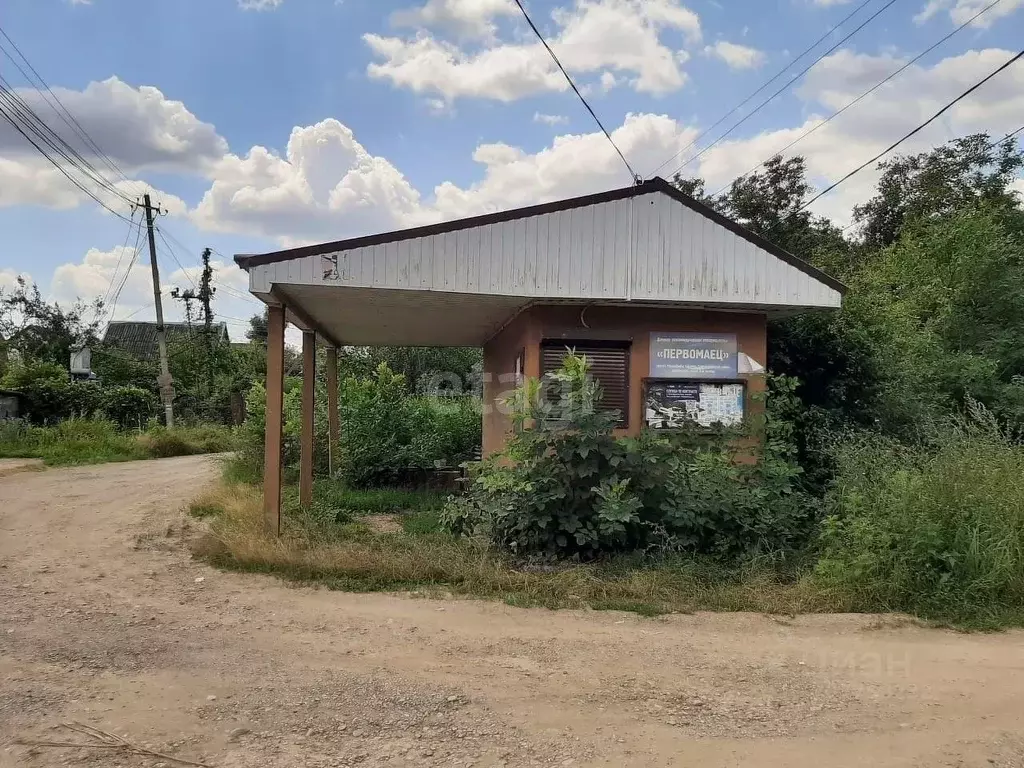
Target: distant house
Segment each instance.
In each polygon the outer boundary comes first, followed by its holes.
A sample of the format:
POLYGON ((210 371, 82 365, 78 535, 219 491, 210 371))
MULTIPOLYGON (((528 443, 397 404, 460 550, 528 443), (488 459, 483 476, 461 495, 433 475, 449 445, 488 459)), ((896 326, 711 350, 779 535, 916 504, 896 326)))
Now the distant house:
POLYGON ((18 418, 21 415, 23 394, 19 392, 11 390, 0 390, 0 421, 18 418))
MULTIPOLYGON (((114 321, 109 323, 103 337, 103 345, 121 350, 139 359, 154 360, 159 357, 156 323, 151 321, 114 321)), ((166 339, 168 345, 172 345, 201 337, 203 324, 165 323, 166 339)), ((226 343, 229 339, 226 323, 214 323, 212 329, 215 339, 226 343)))

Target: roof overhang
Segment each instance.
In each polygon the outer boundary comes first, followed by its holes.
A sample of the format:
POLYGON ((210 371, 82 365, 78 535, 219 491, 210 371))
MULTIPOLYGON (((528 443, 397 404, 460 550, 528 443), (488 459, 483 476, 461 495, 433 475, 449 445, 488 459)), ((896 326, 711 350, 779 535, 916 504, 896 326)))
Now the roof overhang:
POLYGON ((249 273, 251 292, 269 304, 283 304, 298 327, 318 331, 334 345, 472 346, 481 344, 517 314, 530 305, 555 303, 645 305, 781 315, 840 306, 844 285, 689 197, 660 178, 628 188, 423 227, 257 255, 236 256, 235 261, 249 273))

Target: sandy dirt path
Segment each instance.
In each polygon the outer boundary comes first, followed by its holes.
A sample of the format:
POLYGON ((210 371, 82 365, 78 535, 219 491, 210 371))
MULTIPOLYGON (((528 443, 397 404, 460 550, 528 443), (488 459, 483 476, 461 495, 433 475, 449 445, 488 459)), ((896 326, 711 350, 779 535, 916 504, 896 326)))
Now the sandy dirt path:
POLYGON ((619 613, 525 610, 488 602, 427 600, 405 595, 356 595, 289 586, 269 577, 222 573, 191 560, 184 544, 191 533, 181 505, 217 473, 217 465, 207 458, 187 458, 28 473, 0 478, 0 766, 174 766, 168 759, 106 751, 25 747, 17 739, 68 740, 62 720, 91 724, 162 752, 219 766, 741 766, 1024 766, 1024 633, 964 635, 866 616, 771 617, 751 614, 674 616, 655 620, 619 613))

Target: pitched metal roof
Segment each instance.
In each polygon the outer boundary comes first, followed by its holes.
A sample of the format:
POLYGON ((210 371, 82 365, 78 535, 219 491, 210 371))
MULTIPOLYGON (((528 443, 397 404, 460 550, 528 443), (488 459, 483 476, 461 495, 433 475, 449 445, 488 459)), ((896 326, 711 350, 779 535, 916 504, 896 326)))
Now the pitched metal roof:
MULTIPOLYGON (((108 324, 103 337, 103 344, 123 351, 140 359, 156 359, 158 355, 158 345, 156 323, 152 321, 113 321, 108 324)), ((180 343, 198 336, 202 330, 202 324, 172 323, 165 323, 166 339, 168 344, 180 343)), ((228 336, 226 323, 220 322, 213 325, 217 338, 226 340, 228 336)))
POLYGON ((662 193, 802 272, 841 293, 845 293, 846 286, 822 271, 686 194, 664 179, 656 177, 650 180, 632 186, 589 195, 419 227, 260 254, 239 254, 234 257, 235 262, 244 269, 325 254, 425 237, 589 206, 655 193, 662 193))

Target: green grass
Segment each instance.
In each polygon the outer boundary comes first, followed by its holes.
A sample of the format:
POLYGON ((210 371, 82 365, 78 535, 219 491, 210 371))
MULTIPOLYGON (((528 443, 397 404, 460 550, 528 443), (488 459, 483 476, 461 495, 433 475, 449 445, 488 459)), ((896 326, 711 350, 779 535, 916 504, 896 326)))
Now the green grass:
POLYGON ((680 557, 657 560, 622 558, 602 563, 544 568, 527 567, 477 541, 455 538, 438 530, 436 513, 426 510, 404 516, 402 533, 375 533, 355 517, 342 526, 334 523, 315 507, 305 511, 286 504, 281 538, 268 534, 263 524, 259 489, 250 485, 224 483, 193 502, 193 514, 217 513, 210 521, 210 533, 195 544, 195 555, 223 568, 274 575, 295 582, 319 584, 332 589, 351 591, 415 591, 429 594, 471 596, 526 606, 630 611, 647 616, 699 610, 746 610, 781 614, 834 610, 842 606, 830 603, 799 572, 783 576, 777 571, 753 565, 731 571, 707 562, 680 557))
POLYGON ((909 448, 874 437, 849 438, 837 453, 838 476, 824 503, 829 516, 798 561, 735 564, 678 556, 655 559, 632 555, 589 564, 530 565, 517 561, 482 542, 449 536, 439 528, 440 495, 395 491, 353 491, 325 480, 316 484, 316 503, 308 510, 299 509, 293 490, 287 491, 283 537, 269 536, 263 526, 259 488, 241 483, 227 483, 196 500, 193 514, 212 515, 209 534, 197 548, 197 554, 224 568, 272 574, 289 580, 354 591, 400 590, 501 600, 511 605, 629 611, 643 615, 710 610, 793 614, 809 612, 909 613, 931 624, 966 630, 990 630, 1024 625, 1024 448, 983 413, 934 435, 929 444, 909 448), (362 514, 401 513, 401 533, 378 533, 359 521, 362 514))
POLYGON ((174 430, 155 428, 140 434, 119 431, 110 421, 87 419, 70 419, 50 427, 32 426, 19 423, 0 423, 0 458, 37 458, 52 466, 81 465, 226 451, 233 450, 235 443, 232 429, 221 426, 182 427, 174 430))
POLYGON ((440 509, 444 503, 446 496, 441 493, 403 489, 351 489, 338 481, 325 479, 314 482, 314 498, 315 502, 354 514, 390 514, 427 512, 440 509))
POLYGON ((414 536, 422 536, 442 533, 439 512, 435 509, 429 509, 412 513, 404 516, 401 520, 403 530, 407 535, 414 536))
POLYGON ((870 437, 848 443, 839 454, 840 474, 828 500, 832 515, 823 526, 821 556, 816 569, 816 582, 825 590, 840 597, 857 610, 903 611, 956 626, 985 629, 1024 624, 1024 449, 982 412, 937 436, 930 447, 909 448, 870 437))

